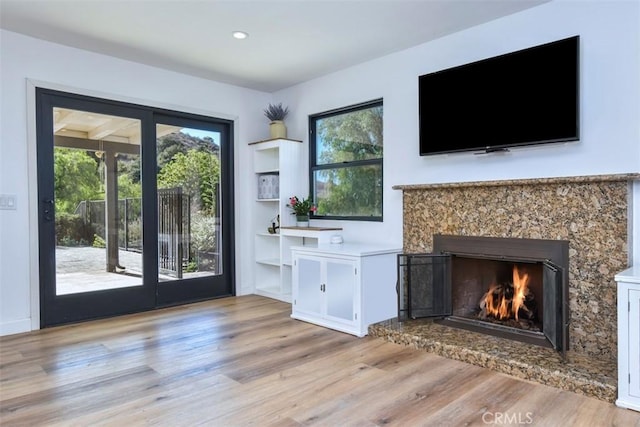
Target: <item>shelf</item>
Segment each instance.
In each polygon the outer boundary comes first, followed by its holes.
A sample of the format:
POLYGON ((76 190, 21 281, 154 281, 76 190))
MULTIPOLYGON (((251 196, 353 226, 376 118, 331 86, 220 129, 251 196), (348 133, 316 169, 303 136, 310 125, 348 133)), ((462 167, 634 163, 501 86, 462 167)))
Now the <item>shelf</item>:
POLYGON ((276 233, 273 234, 264 232, 260 232, 255 234, 257 235, 255 236, 266 237, 280 237, 280 234, 276 233))
POLYGON ((281 226, 281 234, 286 235, 292 236, 309 237, 316 237, 322 233, 337 232, 342 231, 342 228, 338 227, 307 227, 285 226, 281 226))
POLYGON ((257 175, 268 174, 279 174, 279 169, 277 168, 269 168, 259 169, 259 168, 255 170, 255 174, 257 175))
POLYGON ((343 229, 339 227, 298 227, 286 226, 280 228, 280 233, 282 236, 295 237, 318 239, 316 243, 328 243, 333 235, 341 235, 343 229))
POLYGON ((340 227, 318 227, 310 226, 306 227, 292 226, 286 226, 281 228, 295 232, 296 231, 311 231, 315 232, 330 231, 339 231, 344 230, 340 227))
POLYGON ((265 265, 280 267, 280 262, 279 258, 267 258, 263 259, 256 259, 256 263, 257 263, 265 265))
POLYGON ((267 143, 281 140, 284 141, 288 141, 293 142, 302 143, 302 140, 299 140, 287 138, 271 138, 267 139, 253 142, 251 142, 247 145, 254 145, 267 143))

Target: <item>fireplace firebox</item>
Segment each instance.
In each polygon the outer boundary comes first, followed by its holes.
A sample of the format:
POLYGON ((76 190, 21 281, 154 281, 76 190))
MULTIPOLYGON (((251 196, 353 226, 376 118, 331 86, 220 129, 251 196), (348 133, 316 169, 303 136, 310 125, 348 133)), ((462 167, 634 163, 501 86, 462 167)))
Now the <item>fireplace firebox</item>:
POLYGON ((568 241, 554 240, 434 235, 433 254, 400 254, 398 258, 398 317, 400 321, 429 317, 437 318, 443 324, 543 346, 552 347, 564 356, 568 347, 568 241))

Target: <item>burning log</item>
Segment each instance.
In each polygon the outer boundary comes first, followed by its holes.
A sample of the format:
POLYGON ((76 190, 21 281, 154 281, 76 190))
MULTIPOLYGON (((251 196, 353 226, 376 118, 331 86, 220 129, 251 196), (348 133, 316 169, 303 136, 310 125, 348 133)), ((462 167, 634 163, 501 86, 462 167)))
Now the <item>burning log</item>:
POLYGON ((477 315, 481 320, 494 319, 503 321, 514 320, 518 323, 528 324, 536 320, 537 306, 533 293, 529 290, 528 285, 529 279, 528 274, 521 274, 518 269, 514 265, 513 274, 513 282, 509 283, 492 284, 489 289, 483 296, 479 302, 480 313, 477 315))
POLYGON ((512 284, 508 283, 502 283, 497 285, 492 285, 489 290, 484 294, 479 303, 480 312, 478 317, 484 320, 489 317, 493 317, 502 320, 512 318, 517 319, 522 318, 528 320, 534 319, 537 306, 533 293, 527 288, 524 294, 524 301, 517 308, 515 312, 513 297, 514 293, 514 288, 512 284))

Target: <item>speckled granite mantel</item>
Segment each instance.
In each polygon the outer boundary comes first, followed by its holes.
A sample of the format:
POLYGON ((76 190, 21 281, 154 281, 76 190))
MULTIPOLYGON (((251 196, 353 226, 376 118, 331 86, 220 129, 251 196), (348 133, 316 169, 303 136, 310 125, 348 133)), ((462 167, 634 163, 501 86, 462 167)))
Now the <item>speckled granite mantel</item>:
MULTIPOLYGON (((617 348, 616 287, 614 275, 628 267, 628 236, 629 182, 640 179, 640 174, 611 175, 415 185, 399 185, 392 187, 403 191, 403 229, 404 251, 408 253, 432 252, 434 234, 564 240, 569 240, 569 259, 570 345, 569 362, 589 359, 594 361, 591 365, 614 367, 599 370, 605 379, 599 381, 606 384, 611 374, 615 378, 617 348)), ((397 337, 392 340, 400 343, 407 338, 398 338, 398 328, 389 324, 382 331, 372 327, 369 332, 376 336, 397 337)), ((609 384, 604 392, 584 393, 608 400, 614 395, 609 384)), ((457 354, 470 354, 471 342, 468 349, 457 339, 455 345, 457 354)), ((519 376, 536 381, 536 375, 519 374, 519 376)), ((448 348, 446 333, 439 345, 448 348)), ((580 390, 588 390, 590 385, 580 385, 580 390)), ((472 359, 479 359, 474 349, 472 359)), ((594 372, 589 366, 585 372, 594 372)), ((560 385, 551 380, 551 385, 560 385)), ((570 389, 577 387, 560 387, 570 389)))
POLYGON ((544 178, 528 179, 506 180, 461 182, 425 184, 395 185, 392 188, 396 190, 419 190, 441 188, 485 187, 524 185, 572 184, 604 182, 627 182, 636 180, 640 180, 640 174, 615 174, 613 175, 600 175, 582 176, 564 177, 544 178))

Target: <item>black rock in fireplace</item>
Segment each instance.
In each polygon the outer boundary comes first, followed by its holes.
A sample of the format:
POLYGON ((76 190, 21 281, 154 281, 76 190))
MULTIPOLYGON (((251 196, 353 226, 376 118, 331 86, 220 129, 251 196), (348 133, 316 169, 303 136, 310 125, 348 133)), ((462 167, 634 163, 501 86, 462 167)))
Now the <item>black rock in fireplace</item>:
POLYGON ((568 347, 568 241, 554 240, 434 235, 434 254, 401 254, 398 258, 398 316, 400 321, 429 317, 437 318, 444 324, 538 345, 552 347, 564 355, 568 347))

